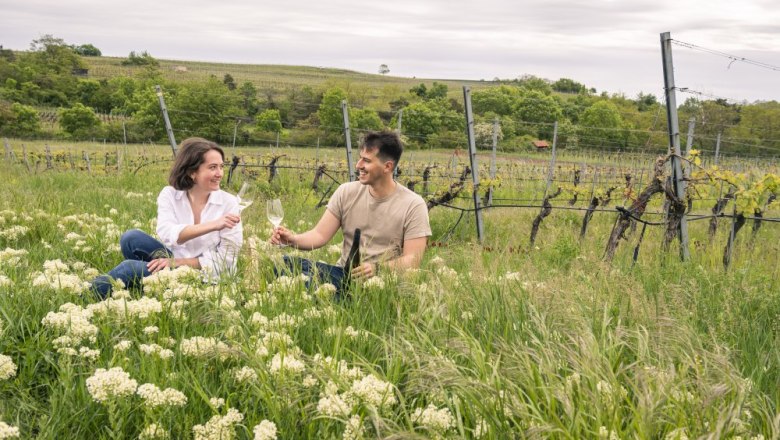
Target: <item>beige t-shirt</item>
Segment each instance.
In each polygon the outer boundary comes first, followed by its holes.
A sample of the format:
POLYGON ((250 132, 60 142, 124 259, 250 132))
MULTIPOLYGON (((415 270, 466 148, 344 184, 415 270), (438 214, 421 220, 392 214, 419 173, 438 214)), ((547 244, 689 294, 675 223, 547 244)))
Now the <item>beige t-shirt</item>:
POLYGON ((352 245, 355 228, 361 228, 361 262, 387 261, 402 255, 404 241, 417 238, 431 236, 427 207, 422 197, 400 184, 396 184, 396 190, 390 195, 379 200, 370 194, 369 186, 356 181, 340 185, 328 201, 327 209, 340 221, 344 238, 341 256, 337 264, 343 266, 352 245))

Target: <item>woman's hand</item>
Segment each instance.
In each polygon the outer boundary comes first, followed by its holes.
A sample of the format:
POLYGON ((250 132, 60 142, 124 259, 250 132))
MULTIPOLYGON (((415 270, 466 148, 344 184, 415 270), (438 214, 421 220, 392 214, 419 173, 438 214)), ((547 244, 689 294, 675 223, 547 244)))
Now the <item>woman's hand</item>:
POLYGON ((278 226, 280 227, 275 228, 273 233, 269 240, 271 244, 277 245, 294 245, 295 238, 295 234, 293 232, 282 226, 278 226))
POLYGON ((241 219, 239 214, 228 213, 212 221, 214 227, 213 231, 220 231, 224 229, 231 229, 237 225, 241 219))
POLYGON ((174 258, 159 258, 151 261, 147 263, 147 268, 151 273, 155 273, 159 271, 169 267, 173 267, 174 263, 174 258))

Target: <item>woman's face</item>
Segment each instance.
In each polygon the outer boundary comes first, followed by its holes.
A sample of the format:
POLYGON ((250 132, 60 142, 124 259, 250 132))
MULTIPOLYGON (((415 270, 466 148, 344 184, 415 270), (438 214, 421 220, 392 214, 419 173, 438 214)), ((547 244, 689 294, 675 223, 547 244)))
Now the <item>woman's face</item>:
POLYGON ((196 172, 191 175, 194 182, 193 189, 208 191, 216 191, 220 189, 220 182, 223 176, 223 159, 219 152, 215 150, 210 150, 204 154, 204 160, 196 172))

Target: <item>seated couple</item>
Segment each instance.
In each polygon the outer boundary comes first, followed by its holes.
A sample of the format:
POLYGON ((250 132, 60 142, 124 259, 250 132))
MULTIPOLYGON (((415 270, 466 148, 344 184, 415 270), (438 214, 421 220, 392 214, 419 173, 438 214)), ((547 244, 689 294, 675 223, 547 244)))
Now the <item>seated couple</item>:
MULTIPOLYGON (((360 158, 356 166, 358 181, 343 184, 334 192, 321 219, 312 230, 297 234, 283 227, 276 228, 270 240, 274 244, 283 244, 306 250, 320 248, 329 242, 340 228, 343 232, 344 240, 341 258, 336 266, 319 263, 313 264, 308 260, 284 257, 288 266, 309 275, 317 274, 321 282, 330 282, 340 289, 344 275, 344 266, 357 228, 362 231, 360 243, 362 263, 351 270, 351 277, 359 279, 376 275, 380 269, 401 269, 418 267, 431 234, 426 204, 421 197, 393 180, 393 172, 402 154, 402 143, 394 132, 367 132, 360 149, 360 158)), ((237 251, 242 246, 242 226, 236 197, 219 189, 223 174, 224 152, 217 144, 200 138, 191 138, 183 141, 169 176, 169 183, 158 196, 157 234, 162 242, 139 230, 130 230, 121 237, 120 246, 125 260, 105 275, 96 278, 91 285, 99 298, 106 299, 112 292, 112 279, 121 280, 128 289, 142 287, 143 278, 167 267, 185 265, 204 270, 211 278, 235 270, 237 251)))

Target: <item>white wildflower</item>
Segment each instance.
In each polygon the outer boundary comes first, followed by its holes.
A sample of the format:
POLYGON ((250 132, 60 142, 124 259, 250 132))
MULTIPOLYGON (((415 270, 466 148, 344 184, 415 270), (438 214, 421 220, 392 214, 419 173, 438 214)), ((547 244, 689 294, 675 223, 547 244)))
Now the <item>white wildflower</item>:
POLYGON ((156 424, 151 424, 144 429, 139 436, 139 440, 166 440, 170 438, 170 434, 162 427, 156 424))
POLYGON ((272 422, 267 420, 263 420, 260 424, 256 425, 253 429, 254 436, 254 440, 277 440, 277 429, 276 425, 272 422))
POLYGON ((210 405, 214 407, 216 409, 218 409, 225 405, 225 399, 221 398, 219 398, 213 397, 215 398, 210 398, 209 401, 210 405))
POLYGON ((6 355, 0 354, 0 380, 6 380, 11 378, 15 376, 17 371, 17 367, 12 358, 6 355))
POLYGON ((358 415, 353 415, 346 423, 344 432, 341 440, 359 440, 364 438, 365 434, 365 429, 360 416, 358 415))
POLYGON ((111 399, 126 397, 134 394, 137 388, 137 382, 130 377, 121 367, 116 367, 106 370, 101 368, 97 369, 93 376, 86 380, 86 384, 88 391, 95 401, 100 402, 105 402, 111 399))
POLYGON ((384 280, 380 277, 378 276, 374 276, 365 281, 364 286, 365 288, 369 288, 384 289, 385 285, 385 284, 384 280))
POLYGON ((258 375, 256 371, 248 366, 245 366, 240 369, 234 372, 234 377, 237 382, 242 383, 256 382, 258 378, 258 375))
POLYGON ((115 351, 120 352, 124 352, 128 350, 132 347, 132 341, 126 340, 122 340, 117 343, 113 347, 115 351))
POLYGON ((243 420, 243 415, 233 408, 229 408, 227 414, 223 416, 217 415, 213 416, 205 425, 197 425, 193 426, 194 440, 232 440, 235 436, 234 426, 243 420))
POLYGON ((396 403, 396 399, 393 393, 393 387, 391 383, 383 381, 372 374, 353 382, 350 392, 365 403, 381 409, 384 407, 392 406, 396 403))
POLYGON ((424 409, 420 408, 416 409, 412 415, 412 419, 416 424, 436 433, 445 433, 454 426, 454 418, 448 408, 437 409, 433 404, 431 404, 424 409))
POLYGON ((20 433, 19 428, 12 426, 0 421, 0 439, 7 439, 20 438, 20 433))
POLYGON ((339 394, 327 394, 318 400, 317 411, 326 416, 338 418, 343 417, 347 417, 351 412, 353 405, 344 398, 346 397, 339 394))
POLYGON ((147 383, 138 387, 136 392, 144 401, 145 405, 149 408, 156 408, 166 406, 184 406, 187 402, 187 397, 181 392, 172 388, 168 388, 164 390, 160 390, 155 384, 147 383))
POLYGON ((143 333, 146 335, 153 335, 159 333, 159 328, 156 326, 148 326, 143 329, 143 333))
POLYGON ((284 355, 278 352, 269 362, 269 371, 273 374, 279 374, 285 371, 295 374, 303 371, 305 366, 303 362, 290 353, 284 355))

